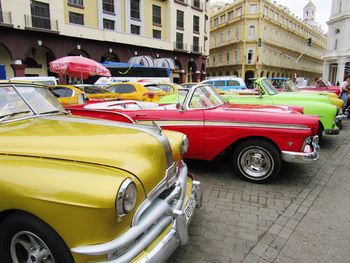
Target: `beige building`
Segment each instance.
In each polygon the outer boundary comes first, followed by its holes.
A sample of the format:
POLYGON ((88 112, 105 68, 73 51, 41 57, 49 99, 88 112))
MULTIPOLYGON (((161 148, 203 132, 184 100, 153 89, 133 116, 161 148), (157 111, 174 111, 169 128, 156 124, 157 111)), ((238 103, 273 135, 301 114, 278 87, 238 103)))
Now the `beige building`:
POLYGON ((209 76, 236 75, 246 80, 263 76, 270 77, 286 77, 290 78, 305 77, 309 80, 322 75, 323 56, 326 50, 327 40, 321 29, 307 22, 312 20, 309 16, 315 16, 314 6, 309 3, 304 10, 304 15, 308 15, 303 21, 291 13, 287 8, 277 4, 276 1, 263 0, 238 0, 231 4, 227 4, 212 14, 210 20, 210 53, 207 71, 209 76), (312 42, 311 48, 307 46, 310 37, 312 42), (305 51, 304 55, 298 60, 299 56, 305 51), (313 10, 308 11, 308 7, 313 10))
POLYGON ((172 79, 183 82, 202 79, 206 73, 206 59, 209 52, 209 22, 207 12, 209 2, 205 0, 57 0, 23 0, 19 1, 7 0, 0 0, 0 64, 6 65, 6 74, 8 78, 17 75, 41 76, 51 74, 48 70, 48 63, 54 59, 68 55, 82 55, 100 62, 107 61, 126 62, 131 61, 146 64, 162 65, 161 58, 173 60, 176 68, 172 70, 172 79))

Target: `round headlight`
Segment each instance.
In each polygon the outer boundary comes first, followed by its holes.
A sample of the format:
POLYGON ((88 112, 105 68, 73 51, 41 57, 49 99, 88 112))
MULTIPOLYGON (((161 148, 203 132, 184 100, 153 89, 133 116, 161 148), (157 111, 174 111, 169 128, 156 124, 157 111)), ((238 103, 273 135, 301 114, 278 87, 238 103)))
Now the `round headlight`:
POLYGON ((134 207, 136 203, 137 195, 137 191, 136 186, 132 179, 128 178, 121 185, 117 195, 116 206, 117 213, 119 216, 123 216, 131 212, 134 207))
POLYGON ((188 149, 189 145, 189 143, 188 139, 186 135, 185 134, 182 138, 181 149, 181 153, 182 155, 186 153, 188 149))

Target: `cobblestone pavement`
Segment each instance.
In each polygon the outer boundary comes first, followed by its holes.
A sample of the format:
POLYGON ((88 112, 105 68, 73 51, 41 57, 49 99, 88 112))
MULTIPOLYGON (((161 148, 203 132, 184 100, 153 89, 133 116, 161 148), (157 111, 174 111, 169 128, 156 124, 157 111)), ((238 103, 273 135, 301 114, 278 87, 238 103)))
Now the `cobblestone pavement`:
POLYGON ((190 171, 194 173, 203 184, 203 207, 197 210, 190 227, 190 242, 184 247, 179 247, 167 262, 263 262, 284 261, 283 255, 288 253, 280 253, 288 240, 314 203, 328 182, 332 180, 335 169, 350 148, 350 121, 345 119, 342 133, 337 136, 324 136, 321 145, 321 156, 319 161, 311 164, 284 164, 279 178, 274 182, 262 185, 249 183, 232 176, 230 160, 225 156, 211 162, 195 161, 187 161, 190 171))

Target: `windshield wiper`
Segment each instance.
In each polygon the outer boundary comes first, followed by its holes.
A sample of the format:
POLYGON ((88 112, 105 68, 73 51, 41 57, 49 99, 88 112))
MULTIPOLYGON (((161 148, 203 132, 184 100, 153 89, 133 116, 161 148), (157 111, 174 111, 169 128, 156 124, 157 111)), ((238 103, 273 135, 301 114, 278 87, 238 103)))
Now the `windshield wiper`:
POLYGON ((41 113, 39 114, 49 114, 58 113, 67 114, 70 112, 63 110, 51 110, 53 111, 49 111, 41 113))
POLYGON ((29 110, 25 111, 15 112, 12 113, 0 116, 0 122, 4 121, 14 116, 27 113, 32 112, 29 110))

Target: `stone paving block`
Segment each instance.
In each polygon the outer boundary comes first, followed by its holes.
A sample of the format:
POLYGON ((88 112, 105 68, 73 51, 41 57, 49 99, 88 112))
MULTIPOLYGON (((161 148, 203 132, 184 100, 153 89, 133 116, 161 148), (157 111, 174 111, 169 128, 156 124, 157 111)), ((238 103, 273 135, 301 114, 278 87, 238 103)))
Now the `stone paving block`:
POLYGON ((268 247, 268 248, 264 253, 262 257, 262 259, 263 259, 269 262, 273 262, 278 255, 279 251, 276 249, 272 247, 268 247))
POLYGON ((272 234, 277 235, 279 234, 283 227, 283 226, 280 225, 276 223, 274 223, 270 229, 267 231, 272 234))
POLYGON ((296 228, 299 223, 300 222, 294 219, 295 218, 290 218, 286 225, 284 226, 286 227, 293 230, 294 229, 296 228))
POLYGON ((243 263, 257 263, 259 261, 260 257, 253 254, 249 254, 244 260, 243 263))
POLYGON ((224 240, 224 236, 222 234, 212 231, 207 231, 209 230, 205 231, 204 236, 204 237, 208 239, 222 241, 224 240))
POLYGON ((267 232, 263 237, 262 236, 261 242, 265 244, 270 245, 273 241, 274 240, 276 239, 277 235, 267 232))
POLYGON ((253 235, 245 233, 239 233, 238 232, 237 237, 245 240, 258 241, 258 237, 255 235, 253 235))
POLYGON ((287 241, 287 239, 281 236, 279 236, 269 245, 274 248, 278 251, 280 252, 287 241))
POLYGON ((261 242, 260 242, 252 249, 251 253, 257 256, 262 257, 265 252, 269 247, 270 246, 261 242))
POLYGON ((293 230, 290 229, 286 227, 284 227, 280 232, 278 235, 283 238, 288 239, 291 235, 293 231, 293 230))
POLYGON ((299 207, 298 212, 300 213, 304 213, 305 214, 309 209, 309 207, 305 206, 304 206, 303 205, 299 207))
POLYGON ((288 222, 289 218, 283 215, 284 216, 280 216, 275 222, 280 225, 283 226, 288 222))

